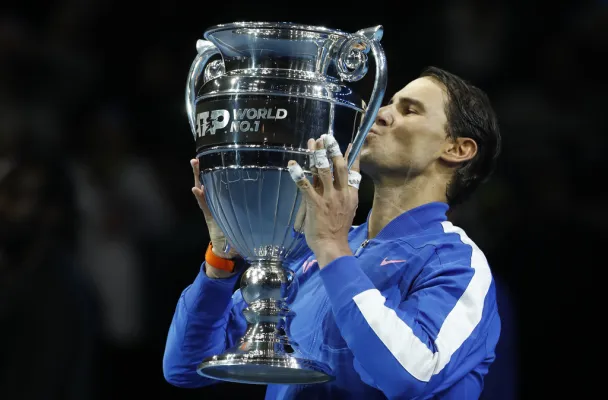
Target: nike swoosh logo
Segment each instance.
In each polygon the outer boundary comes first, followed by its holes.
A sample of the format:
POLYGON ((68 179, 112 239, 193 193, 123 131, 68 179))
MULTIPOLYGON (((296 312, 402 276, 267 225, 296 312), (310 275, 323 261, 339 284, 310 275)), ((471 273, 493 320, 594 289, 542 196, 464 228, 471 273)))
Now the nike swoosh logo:
POLYGON ((303 268, 303 273, 304 273, 313 266, 313 265, 317 263, 317 261, 316 259, 312 259, 314 260, 307 261, 304 263, 303 268))
POLYGON ((390 264, 406 262, 408 260, 388 260, 385 258, 381 263, 380 265, 382 266, 390 264))

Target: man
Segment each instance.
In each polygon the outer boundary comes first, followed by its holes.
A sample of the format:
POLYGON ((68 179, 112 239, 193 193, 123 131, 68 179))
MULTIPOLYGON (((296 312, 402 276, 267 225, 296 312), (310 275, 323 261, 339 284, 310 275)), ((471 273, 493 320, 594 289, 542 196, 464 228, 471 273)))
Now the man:
MULTIPOLYGON (((350 185, 344 156, 329 151, 333 164, 333 176, 322 156, 317 159, 318 178, 314 185, 304 178, 300 166, 290 160, 289 169, 305 199, 304 233, 311 252, 296 271, 299 281, 299 292, 291 306, 298 317, 293 320, 289 334, 305 354, 329 364, 336 379, 330 383, 311 385, 268 385, 266 399, 374 399, 383 398, 406 399, 478 399, 483 388, 483 379, 495 357, 494 351, 500 333, 500 321, 496 306, 494 282, 485 256, 464 232, 446 220, 448 207, 463 201, 491 173, 500 147, 500 135, 495 115, 485 94, 460 78, 438 68, 429 68, 401 90, 381 109, 360 153, 360 169, 373 180, 375 188, 373 205, 366 222, 358 227, 351 227, 357 204, 357 184, 350 185)), ((215 382, 197 375, 195 366, 205 357, 216 354, 233 345, 244 333, 245 325, 241 312, 244 306, 240 292, 232 293, 238 274, 212 267, 212 263, 206 262, 194 282, 181 295, 169 333, 164 358, 165 379, 176 386, 197 387, 215 382)), ((193 190, 206 217, 215 250, 224 241, 206 206, 202 188, 197 180, 193 190)), ((309 141, 309 147, 319 154, 332 140, 309 141)), ((209 258, 220 264, 218 257, 234 257, 216 252, 209 258)), ((198 164, 192 160, 196 178, 198 164)))

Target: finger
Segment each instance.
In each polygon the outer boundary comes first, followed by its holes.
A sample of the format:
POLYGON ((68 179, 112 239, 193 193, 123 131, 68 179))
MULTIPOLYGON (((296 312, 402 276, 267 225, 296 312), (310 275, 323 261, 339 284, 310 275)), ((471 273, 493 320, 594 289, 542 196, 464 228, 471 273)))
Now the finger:
POLYGON ((192 189, 192 193, 194 194, 198 204, 206 216, 211 215, 210 209, 207 203, 203 185, 200 182, 200 169, 198 159, 191 159, 190 163, 192 167, 194 178, 194 186, 192 189))
MULTIPOLYGON (((353 170, 357 172, 360 172, 360 155, 361 153, 359 152, 350 169, 351 171, 353 170)), ((345 155, 345 159, 348 164, 350 154, 352 150, 352 143, 350 143, 346 151, 345 155)))
POLYGON ((323 140, 325 148, 329 157, 331 158, 333 165, 334 187, 338 190, 344 189, 347 185, 347 164, 342 154, 338 143, 333 135, 325 134, 321 136, 323 140))
POLYGON ((316 201, 319 196, 316 192, 312 186, 310 182, 306 177, 303 170, 297 162, 293 160, 290 160, 287 167, 291 177, 303 194, 306 200, 307 201, 311 200, 316 201))
POLYGON ((310 138, 307 143, 307 147, 310 153, 309 160, 309 167, 311 172, 316 172, 316 164, 314 155, 314 151, 316 148, 316 144, 315 139, 311 138, 310 138))
POLYGON ((323 138, 323 143, 324 147, 327 151, 328 157, 333 161, 339 157, 343 157, 338 143, 333 135, 327 134, 320 135, 322 140, 323 138))
POLYGON ((348 144, 344 157, 348 162, 348 158, 352 149, 352 143, 349 143, 349 146, 348 144))
POLYGON ((360 173, 351 169, 348 173, 348 185, 350 190, 353 190, 358 191, 362 177, 360 173))
MULTIPOLYGON (((351 168, 348 172, 348 185, 350 190, 358 191, 362 177, 359 171, 359 157, 357 157, 351 168)), ((352 143, 349 144, 345 153, 345 158, 347 161, 352 149, 352 143)))
POLYGON ((317 175, 318 171, 316 165, 315 155, 316 143, 314 138, 310 138, 307 143, 307 147, 310 152, 309 159, 309 169, 312 174, 312 178, 313 182, 312 183, 313 187, 318 188, 320 187, 320 183, 317 175))
POLYGON ((306 213, 306 197, 303 197, 299 206, 294 223, 294 229, 297 231, 302 231, 304 224, 306 213))
POLYGON ((323 194, 326 196, 331 195, 330 194, 333 189, 333 180, 332 173, 330 169, 329 161, 327 157, 327 152, 324 147, 324 143, 322 137, 316 141, 316 148, 315 152, 316 164, 318 171, 318 176, 322 183, 323 187, 323 194))
POLYGON ((204 213, 206 217, 210 216, 211 212, 206 200, 206 196, 204 190, 204 188, 200 187, 202 188, 193 187, 192 189, 192 193, 193 193, 196 199, 199 206, 204 213))
POLYGON ((199 203, 199 205, 202 205, 201 202, 204 201, 205 197, 204 198, 204 193, 201 188, 193 187, 191 190, 194 195, 196 199, 199 203))
POLYGON ((191 159, 190 162, 193 171, 194 179, 194 187, 199 188, 201 187, 200 178, 199 176, 200 174, 199 164, 198 159, 191 159))

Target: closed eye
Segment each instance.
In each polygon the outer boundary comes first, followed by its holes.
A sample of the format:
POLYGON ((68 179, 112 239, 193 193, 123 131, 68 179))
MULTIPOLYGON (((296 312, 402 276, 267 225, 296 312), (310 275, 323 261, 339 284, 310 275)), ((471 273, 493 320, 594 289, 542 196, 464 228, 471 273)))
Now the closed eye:
MULTIPOLYGON (((403 115, 415 114, 420 115, 425 113, 425 108, 422 102, 418 100, 408 97, 402 97, 397 100, 397 110, 403 115)), ((390 105, 395 103, 394 99, 389 100, 389 105, 390 105)))
POLYGON ((398 110, 402 115, 419 114, 420 114, 418 110, 410 104, 404 103, 400 103, 398 109, 398 110))

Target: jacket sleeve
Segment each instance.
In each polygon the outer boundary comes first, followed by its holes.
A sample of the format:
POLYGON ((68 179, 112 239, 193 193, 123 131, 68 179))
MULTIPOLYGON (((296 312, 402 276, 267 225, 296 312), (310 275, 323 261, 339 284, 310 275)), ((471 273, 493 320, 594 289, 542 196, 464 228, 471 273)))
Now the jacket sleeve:
MULTIPOLYGON (((423 268, 412 287, 396 301, 388 301, 359 266, 359 260, 353 256, 343 256, 328 264, 320 273, 329 298, 336 323, 344 339, 354 356, 355 367, 364 382, 379 389, 389 398, 415 398, 444 390, 459 382, 487 358, 485 341, 474 339, 487 334, 488 321, 495 316, 495 298, 487 299, 493 296, 492 276, 485 260, 443 262, 437 258, 423 268)), ((471 390, 481 391, 480 387, 471 390)))
POLYGON ((239 290, 233 293, 234 287, 240 275, 225 279, 212 279, 207 277, 204 262, 194 282, 183 291, 178 301, 174 315, 168 333, 163 360, 163 371, 165 379, 174 386, 190 388, 206 386, 220 381, 202 377, 196 372, 196 368, 204 358, 222 353, 226 349, 232 347, 245 332, 246 322, 241 312, 245 305, 239 290))

